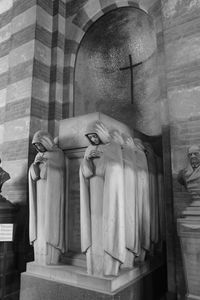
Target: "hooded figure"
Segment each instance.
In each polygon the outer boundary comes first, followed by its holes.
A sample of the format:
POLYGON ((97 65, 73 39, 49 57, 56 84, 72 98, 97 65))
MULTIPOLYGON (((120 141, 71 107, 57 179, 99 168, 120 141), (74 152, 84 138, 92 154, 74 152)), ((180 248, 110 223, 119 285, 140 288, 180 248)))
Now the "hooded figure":
POLYGON ((124 196, 123 163, 122 157, 122 153, 120 145, 112 141, 107 129, 102 123, 97 122, 93 131, 87 135, 91 144, 86 150, 85 155, 80 167, 80 199, 81 221, 81 246, 82 252, 86 253, 87 265, 87 273, 99 276, 108 275, 118 275, 120 264, 124 263, 126 251, 125 242, 124 196))
POLYGON ((39 264, 54 264, 58 263, 60 252, 64 250, 64 196, 65 164, 64 155, 61 149, 59 149, 48 132, 42 131, 37 131, 34 135, 32 143, 36 148, 38 152, 29 170, 29 231, 30 243, 34 245, 35 261, 39 264))

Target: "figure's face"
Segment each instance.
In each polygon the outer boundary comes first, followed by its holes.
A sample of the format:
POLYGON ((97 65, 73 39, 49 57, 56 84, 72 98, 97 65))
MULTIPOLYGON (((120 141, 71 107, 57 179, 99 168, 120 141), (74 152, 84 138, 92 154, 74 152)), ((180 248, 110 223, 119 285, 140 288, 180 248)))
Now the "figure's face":
POLYGON ((200 166, 200 151, 198 147, 191 147, 188 152, 188 157, 190 161, 192 168, 195 169, 200 166))
POLYGON ((89 133, 87 136, 90 141, 93 145, 99 145, 101 142, 97 134, 95 133, 89 133))
POLYGON ((38 142, 33 144, 38 152, 42 152, 42 153, 47 151, 46 148, 40 143, 38 142))

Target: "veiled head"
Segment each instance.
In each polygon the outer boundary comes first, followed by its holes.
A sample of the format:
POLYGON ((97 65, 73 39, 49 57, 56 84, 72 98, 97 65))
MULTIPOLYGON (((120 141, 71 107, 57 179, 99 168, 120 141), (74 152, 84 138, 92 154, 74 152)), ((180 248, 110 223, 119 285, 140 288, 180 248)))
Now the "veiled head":
POLYGON ((92 145, 97 145, 101 144, 101 141, 97 133, 95 131, 94 133, 90 133, 86 134, 86 136, 89 140, 92 145))
POLYGON ((32 143, 36 148, 39 152, 52 151, 54 148, 56 146, 52 137, 48 132, 40 130, 35 133, 33 137, 32 143))

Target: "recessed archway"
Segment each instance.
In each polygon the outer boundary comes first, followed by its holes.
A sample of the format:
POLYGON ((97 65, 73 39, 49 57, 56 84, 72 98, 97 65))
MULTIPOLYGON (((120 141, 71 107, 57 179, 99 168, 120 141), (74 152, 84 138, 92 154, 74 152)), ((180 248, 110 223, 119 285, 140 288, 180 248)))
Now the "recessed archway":
POLYGON ((156 35, 152 18, 145 12, 137 8, 129 7, 122 7, 111 11, 99 18, 88 30, 81 41, 76 59, 76 63, 74 83, 74 115, 79 115, 90 112, 99 111, 106 113, 115 118, 149 135, 159 135, 161 128, 160 123, 159 106, 157 102, 159 97, 159 92, 157 68, 156 60, 157 54, 156 35), (134 80, 131 81, 131 74, 130 69, 124 70, 122 69, 130 64, 130 58, 133 64, 142 63, 141 65, 134 68, 133 73, 134 80))

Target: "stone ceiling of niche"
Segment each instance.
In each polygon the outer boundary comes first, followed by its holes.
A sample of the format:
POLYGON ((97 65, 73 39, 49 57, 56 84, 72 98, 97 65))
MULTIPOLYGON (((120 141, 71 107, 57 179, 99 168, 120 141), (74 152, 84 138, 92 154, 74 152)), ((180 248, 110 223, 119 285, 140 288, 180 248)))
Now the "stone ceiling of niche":
POLYGON ((156 45, 155 34, 152 20, 148 17, 142 17, 144 13, 140 13, 129 8, 125 8, 121 10, 115 10, 107 15, 108 17, 105 15, 103 19, 99 20, 99 27, 103 29, 97 33, 96 30, 96 25, 90 28, 91 39, 85 42, 88 53, 92 51, 92 58, 91 64, 95 64, 95 68, 100 64, 99 68, 102 68, 103 64, 106 69, 109 65, 109 69, 118 68, 128 63, 128 55, 132 54, 133 64, 148 59, 156 49, 156 45), (97 59, 94 59, 95 55, 97 59))
POLYGON ((158 91, 156 61, 156 37, 152 18, 142 11, 134 8, 124 7, 109 12, 95 22, 88 30, 83 38, 78 52, 75 71, 74 108, 75 115, 79 115, 90 112, 100 111, 109 115, 141 131, 146 132, 143 128, 148 129, 148 134, 158 132, 160 124, 155 109, 158 91), (133 70, 135 80, 131 81, 131 77, 130 70, 122 70, 120 69, 129 66, 130 60, 130 54, 134 65, 142 60, 143 64, 133 70), (138 124, 145 121, 145 124, 138 124), (131 86, 133 82, 134 87, 131 86))

